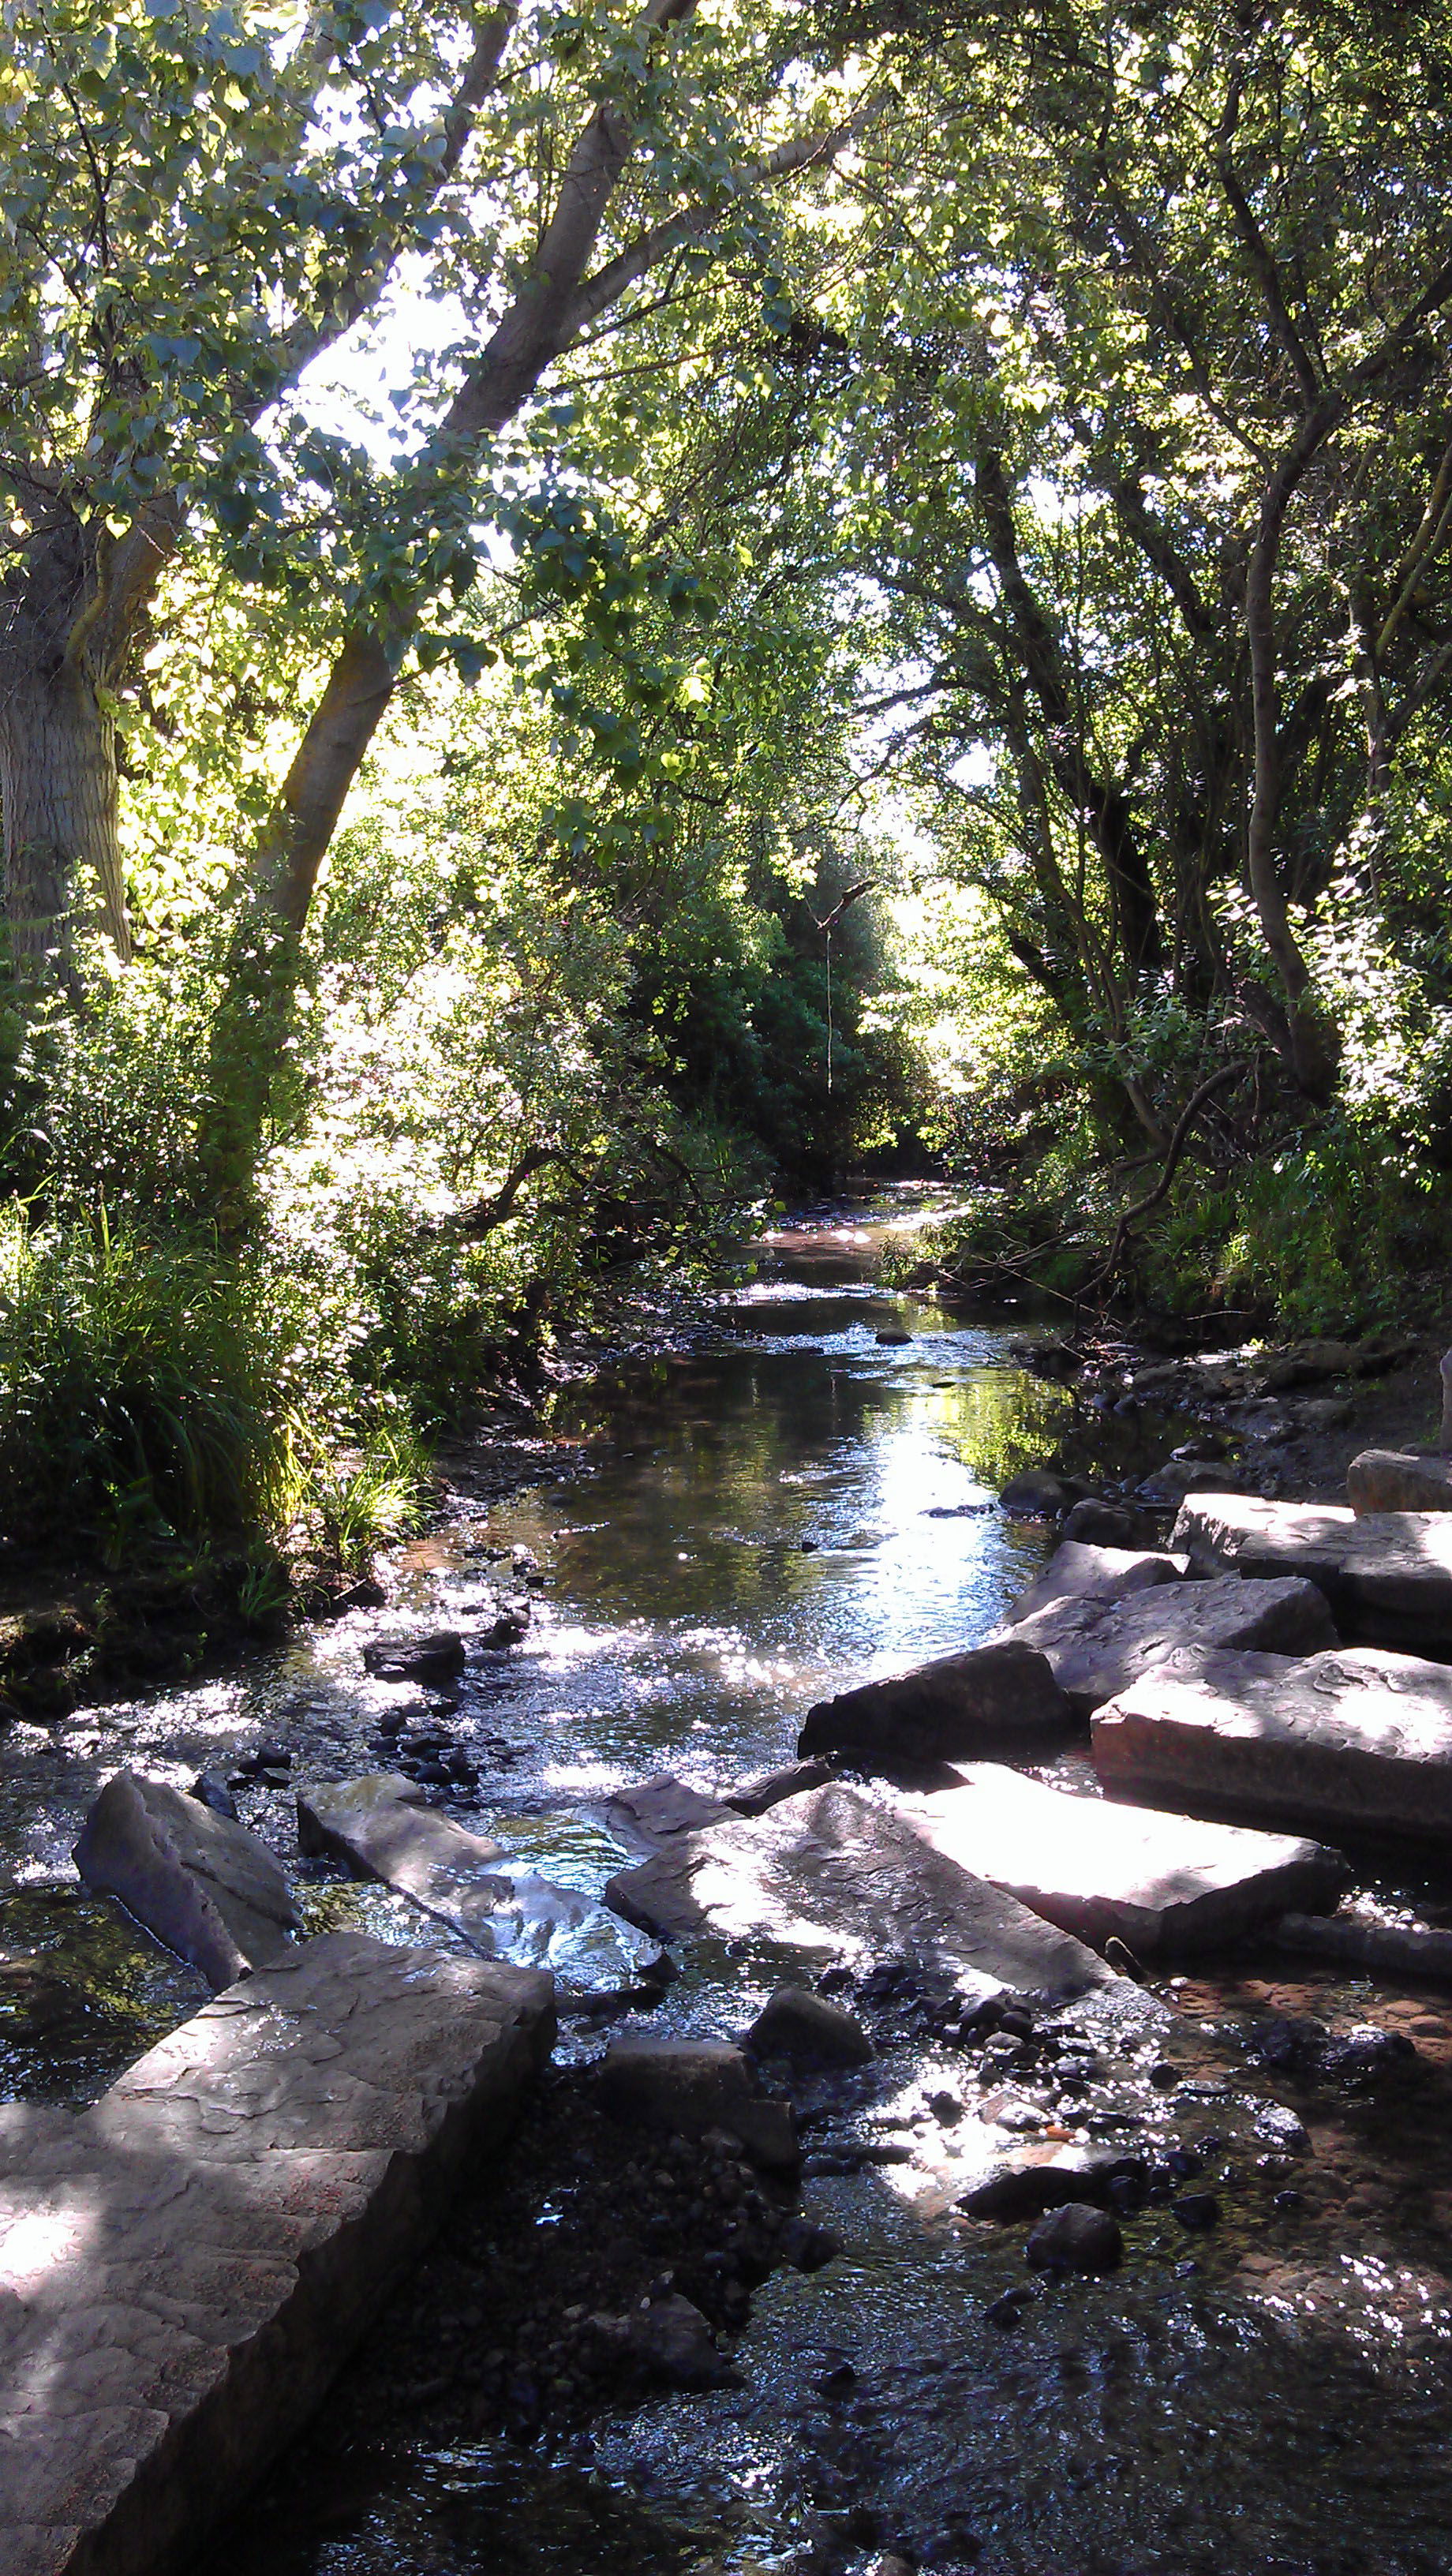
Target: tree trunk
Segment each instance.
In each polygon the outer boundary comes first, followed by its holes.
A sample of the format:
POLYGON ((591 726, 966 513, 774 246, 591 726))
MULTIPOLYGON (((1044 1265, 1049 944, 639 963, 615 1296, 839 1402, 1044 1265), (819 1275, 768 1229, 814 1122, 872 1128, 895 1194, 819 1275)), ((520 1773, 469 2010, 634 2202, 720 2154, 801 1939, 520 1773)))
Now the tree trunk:
POLYGON ((0 807, 3 811, 5 895, 12 955, 17 973, 32 981, 57 973, 72 981, 71 950, 76 927, 90 925, 109 935, 123 958, 129 955, 118 825, 118 775, 114 726, 85 671, 57 660, 48 672, 28 670, 11 665, 0 680, 0 807))

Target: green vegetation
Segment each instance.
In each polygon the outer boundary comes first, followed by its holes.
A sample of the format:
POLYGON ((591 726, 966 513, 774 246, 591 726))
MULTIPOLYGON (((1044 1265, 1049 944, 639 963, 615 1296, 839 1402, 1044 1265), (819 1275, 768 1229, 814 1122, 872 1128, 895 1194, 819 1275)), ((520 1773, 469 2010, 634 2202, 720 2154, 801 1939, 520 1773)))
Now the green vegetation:
POLYGON ((15 14, 0 86, 0 359, 12 393, 0 446, 0 761, 5 949, 0 1007, 0 1525, 116 1561, 226 1549, 260 1608, 293 1557, 359 1558, 421 1507, 427 1437, 501 1379, 531 1382, 563 1328, 622 1329, 642 1294, 704 1275, 753 1204, 833 1184, 865 1158, 936 1158, 972 1202, 935 1250, 960 1278, 1263 1328, 1356 1324, 1434 1295, 1452 1250, 1452 929, 1447 888, 1452 688, 1452 38, 1430 5, 1092 8, 667 0, 589 10, 452 0, 43 0, 15 14))

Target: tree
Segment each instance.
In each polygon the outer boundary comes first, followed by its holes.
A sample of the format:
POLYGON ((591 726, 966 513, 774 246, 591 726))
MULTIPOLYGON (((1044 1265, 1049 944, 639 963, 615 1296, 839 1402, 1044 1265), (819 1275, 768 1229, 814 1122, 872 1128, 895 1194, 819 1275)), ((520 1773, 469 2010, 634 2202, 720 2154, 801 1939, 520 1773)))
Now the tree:
POLYGON ((1016 953, 1115 1081, 1143 1136, 1167 1139, 1178 1101, 1157 1099, 1138 1031, 1171 1001, 1207 1033, 1232 1021, 1303 1102, 1324 1108, 1336 1085, 1338 1041, 1309 960, 1314 914, 1358 834, 1373 854, 1395 769, 1452 677, 1445 549, 1452 522, 1452 45, 1436 11, 1357 0, 1335 7, 1197 5, 1105 13, 1053 0, 1031 10, 944 28, 934 76, 937 111, 893 244, 829 310, 855 361, 825 429, 856 488, 836 553, 895 602, 895 671, 874 705, 930 792, 943 834, 1002 909, 1016 953))
POLYGON ((872 108, 870 75, 838 79, 765 1, 711 25, 690 0, 650 0, 633 16, 458 0, 327 0, 214 8, 202 0, 29 0, 6 10, 10 55, 0 78, 0 359, 13 394, 0 458, 9 558, 0 591, 0 768, 6 908, 16 963, 75 977, 74 923, 92 920, 126 956, 128 929, 117 829, 117 698, 135 679, 162 575, 181 547, 202 541, 327 663, 327 676, 246 877, 285 950, 305 919, 320 860, 409 651, 478 577, 481 476, 507 477, 534 399, 564 352, 602 348, 642 313, 675 312, 714 264, 761 257, 783 181, 832 162, 872 108), (397 435, 380 458, 317 426, 299 389, 309 367, 392 312, 407 321, 399 280, 457 312, 458 344, 433 366, 419 356, 393 394, 397 435))

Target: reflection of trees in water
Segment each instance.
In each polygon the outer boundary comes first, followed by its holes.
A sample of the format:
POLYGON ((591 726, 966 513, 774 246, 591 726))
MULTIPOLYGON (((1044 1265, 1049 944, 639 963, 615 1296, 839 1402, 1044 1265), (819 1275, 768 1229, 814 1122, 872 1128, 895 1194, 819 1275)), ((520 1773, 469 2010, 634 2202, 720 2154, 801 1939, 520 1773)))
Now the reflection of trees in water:
POLYGON ((12 2098, 77 2105, 90 2101, 142 2052, 196 2010, 207 1995, 202 1980, 139 1933, 106 1901, 56 1887, 11 1888, 0 1907, 0 1950, 18 1973, 0 1982, 0 2093, 12 2098))

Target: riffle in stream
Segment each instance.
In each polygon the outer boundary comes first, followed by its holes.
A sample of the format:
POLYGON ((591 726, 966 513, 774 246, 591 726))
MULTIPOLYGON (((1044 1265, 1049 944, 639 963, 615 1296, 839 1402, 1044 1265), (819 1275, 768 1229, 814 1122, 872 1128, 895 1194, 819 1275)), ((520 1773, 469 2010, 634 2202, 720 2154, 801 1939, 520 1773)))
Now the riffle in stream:
MULTIPOLYGON (((805 2206, 844 2240, 825 2270, 773 2273, 736 2344, 740 2386, 628 2406, 559 2437, 431 2442, 406 2418, 366 2453, 348 2449, 347 2376, 306 2451, 207 2553, 206 2576, 744 2575, 866 2569, 886 2550, 929 2568, 1013 2576, 1426 2576, 1452 2568, 1452 2455, 1447 2440, 1452 2133, 1452 2010, 1371 1984, 1291 1981, 1248 1948, 1243 1958, 1158 1988, 1207 2061, 1194 2112, 1203 2135, 1246 2063, 1245 2037, 1280 2014, 1404 2031, 1420 2056, 1396 2102, 1291 2088, 1315 2147, 1289 2197, 1215 2167, 1223 2223, 1193 2241, 1157 2208, 1130 2223, 1123 2271, 1046 2286, 1008 2332, 985 2312, 1024 2272, 1021 2235, 916 2206, 891 2165, 806 2182, 805 2206)), ((560 1398, 550 1433, 589 1472, 539 1485, 408 1551, 387 1617, 354 1614, 222 1679, 8 1733, 0 1746, 5 1953, 40 1961, 0 1988, 0 2052, 8 2095, 81 2102, 204 1998, 197 1980, 75 1883, 68 1852, 94 1789, 124 1761, 181 1784, 270 1740, 288 1749, 297 1778, 386 1768, 379 1718, 438 1709, 479 1779, 450 1809, 546 1877, 593 1895, 628 1856, 604 1813, 614 1790, 666 1768, 710 1789, 789 1760, 807 1707, 853 1680, 976 1641, 1042 1564, 1048 1535, 994 1507, 1005 1477, 1051 1453, 1108 1480, 1144 1472, 1128 1424, 1085 1414, 1011 1362, 1000 1327, 874 1285, 881 1226, 849 1217, 773 1239, 711 1338, 560 1398), (524 1643, 477 1654, 448 1698, 364 1676, 361 1647, 383 1625, 485 1627, 495 1608, 494 1552, 529 1548, 545 1573, 524 1643)), ((736 2037, 797 1960, 762 1942, 696 1945, 650 2026, 736 2037)), ((407 1902, 306 1866, 300 1875, 310 1925, 346 1922, 406 1941, 435 1935, 407 1902)), ((907 2136, 960 2073, 949 2053, 914 2041, 887 2051, 874 2080, 907 2136)), ((238 1798, 245 1820, 294 1855, 291 1797, 261 1784, 238 1798)), ((1423 1905, 1449 1893, 1425 1877, 1380 1892, 1423 1905)), ((548 1956, 566 1979, 589 1968, 564 1938, 548 1956)))

